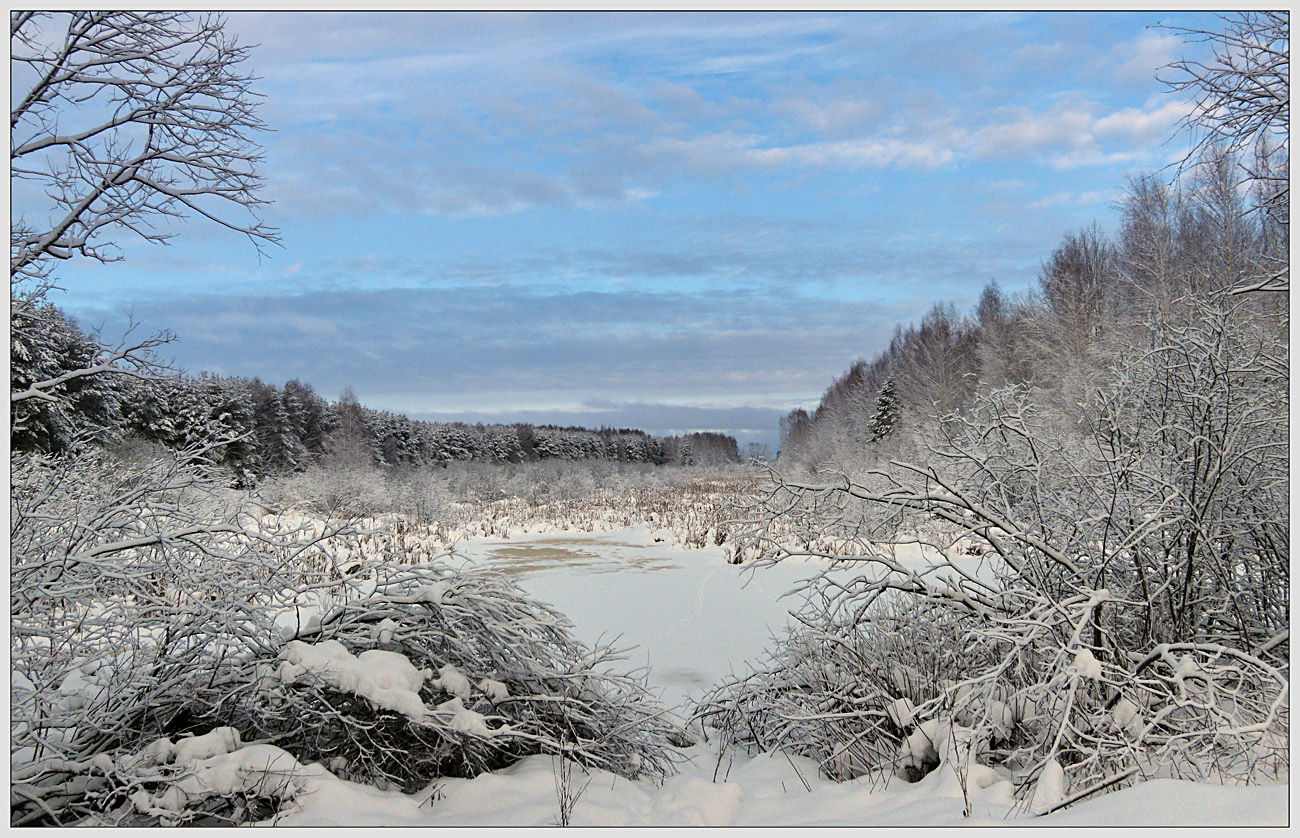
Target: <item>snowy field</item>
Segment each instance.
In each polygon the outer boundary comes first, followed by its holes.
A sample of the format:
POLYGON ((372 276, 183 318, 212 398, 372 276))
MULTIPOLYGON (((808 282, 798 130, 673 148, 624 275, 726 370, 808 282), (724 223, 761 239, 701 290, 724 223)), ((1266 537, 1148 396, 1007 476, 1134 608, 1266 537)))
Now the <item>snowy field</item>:
MULTIPOLYGON (((579 826, 766 826, 1119 825, 1287 825, 1288 787, 1228 788, 1168 780, 1153 781, 1084 802, 1044 818, 1031 818, 1014 802, 1010 783, 993 772, 971 778, 966 792, 947 763, 915 785, 897 779, 882 788, 866 780, 837 783, 819 778, 813 761, 776 754, 719 753, 717 738, 685 750, 679 772, 659 786, 571 765, 567 822, 579 826)), ((583 641, 620 638, 619 646, 640 646, 628 658, 629 665, 649 665, 650 686, 678 711, 726 674, 759 656, 798 599, 779 597, 817 569, 814 565, 789 563, 755 573, 724 563, 722 548, 683 550, 655 540, 652 530, 638 527, 601 533, 550 533, 471 541, 457 546, 464 559, 510 574, 527 592, 568 614, 583 641)), ((412 796, 344 782, 314 767, 296 804, 274 821, 283 826, 360 825, 419 826, 543 826, 561 823, 561 768, 551 756, 531 756, 504 770, 470 779, 445 779, 412 796)))

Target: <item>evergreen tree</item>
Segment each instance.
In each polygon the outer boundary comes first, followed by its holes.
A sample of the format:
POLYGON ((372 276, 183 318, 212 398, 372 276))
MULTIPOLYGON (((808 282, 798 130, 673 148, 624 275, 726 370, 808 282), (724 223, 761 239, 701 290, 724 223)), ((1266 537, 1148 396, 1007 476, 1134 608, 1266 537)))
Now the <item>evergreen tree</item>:
MULTIPOLYGON (((121 382, 107 375, 74 376, 50 389, 45 396, 14 402, 11 409, 11 446, 14 451, 60 452, 67 449, 80 432, 88 432, 100 439, 110 439, 118 435, 118 426, 122 422, 120 407, 121 382)), ((86 334, 55 306, 45 301, 42 294, 18 295, 11 292, 11 393, 20 393, 40 381, 54 380, 101 363, 107 353, 101 344, 86 334)))
POLYGON ((894 381, 891 376, 884 384, 875 402, 875 412, 868 424, 868 429, 872 436, 871 441, 878 441, 891 433, 896 424, 900 409, 900 403, 896 395, 894 381))

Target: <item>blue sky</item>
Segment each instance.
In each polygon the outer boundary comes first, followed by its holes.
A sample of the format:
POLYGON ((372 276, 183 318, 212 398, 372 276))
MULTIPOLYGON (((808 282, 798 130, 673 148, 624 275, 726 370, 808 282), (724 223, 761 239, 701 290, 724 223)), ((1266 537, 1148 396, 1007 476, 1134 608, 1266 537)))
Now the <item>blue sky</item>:
POLYGON ((60 303, 87 326, 119 331, 127 310, 148 330, 170 328, 180 337, 169 351, 186 369, 309 382, 330 399, 350 384, 364 404, 421 417, 643 427, 656 433, 722 429, 743 441, 775 442, 777 418, 795 406, 812 407, 837 374, 887 345, 894 324, 916 320, 937 300, 969 307, 990 279, 1012 292, 1026 289, 1061 236, 1096 221, 1110 229, 1126 176, 1163 167, 1187 151, 1176 125, 1188 107, 1155 80, 1156 68, 1197 51, 1157 23, 1218 28, 1213 17, 1190 14, 238 14, 228 24, 253 50, 250 68, 262 79, 267 221, 280 229, 285 245, 260 258, 248 241, 198 221, 184 224, 169 248, 120 239, 125 260, 107 266, 81 261, 59 265, 60 303))

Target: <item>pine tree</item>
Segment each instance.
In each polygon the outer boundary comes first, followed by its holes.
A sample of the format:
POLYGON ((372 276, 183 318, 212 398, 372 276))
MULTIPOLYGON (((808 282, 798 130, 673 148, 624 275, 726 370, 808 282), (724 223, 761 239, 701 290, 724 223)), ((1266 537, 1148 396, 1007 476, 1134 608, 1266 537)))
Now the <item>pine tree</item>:
POLYGON ((900 409, 900 403, 897 397, 893 378, 888 378, 883 386, 875 402, 875 412, 867 425, 872 437, 871 441, 878 441, 892 432, 896 424, 900 409))

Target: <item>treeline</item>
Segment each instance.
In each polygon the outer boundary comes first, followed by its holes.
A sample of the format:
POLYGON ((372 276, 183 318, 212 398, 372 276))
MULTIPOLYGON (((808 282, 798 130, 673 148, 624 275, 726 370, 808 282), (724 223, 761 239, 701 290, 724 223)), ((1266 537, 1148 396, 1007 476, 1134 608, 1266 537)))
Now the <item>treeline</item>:
MULTIPOLYGON (((964 316, 950 303, 936 304, 919 323, 897 328, 889 346, 874 359, 857 362, 828 389, 814 411, 796 409, 781 420, 780 460, 811 465, 874 463, 924 444, 938 426, 938 419, 969 406, 976 393, 1009 384, 1032 384, 1039 395, 1048 395, 1066 415, 1083 416, 1079 403, 1112 363, 1127 353, 1151 348, 1162 333, 1196 319, 1197 303, 1228 290, 1266 286, 1289 259, 1286 212, 1239 187, 1240 165, 1228 154, 1219 154, 1187 173, 1180 183, 1168 184, 1152 176, 1133 178, 1120 205, 1122 222, 1114 237, 1093 226, 1067 236, 1042 265, 1037 286, 1023 295, 1007 296, 994 281, 985 288, 974 310, 964 316)), ((1234 303, 1267 314, 1287 311, 1286 294, 1269 293, 1237 294, 1234 303)))
POLYGON ((71 374, 53 390, 54 399, 29 399, 13 404, 12 450, 64 453, 86 439, 112 443, 135 440, 181 449, 220 437, 228 441, 212 454, 245 484, 272 474, 293 473, 330 458, 356 465, 399 466, 469 461, 518 463, 545 460, 596 460, 663 465, 714 465, 739 461, 737 441, 728 435, 704 432, 663 438, 628 429, 425 422, 361 406, 349 390, 331 404, 308 385, 293 379, 280 387, 255 379, 207 374, 173 377, 76 374, 106 363, 113 354, 51 304, 38 297, 11 297, 11 386, 14 393, 71 374))

